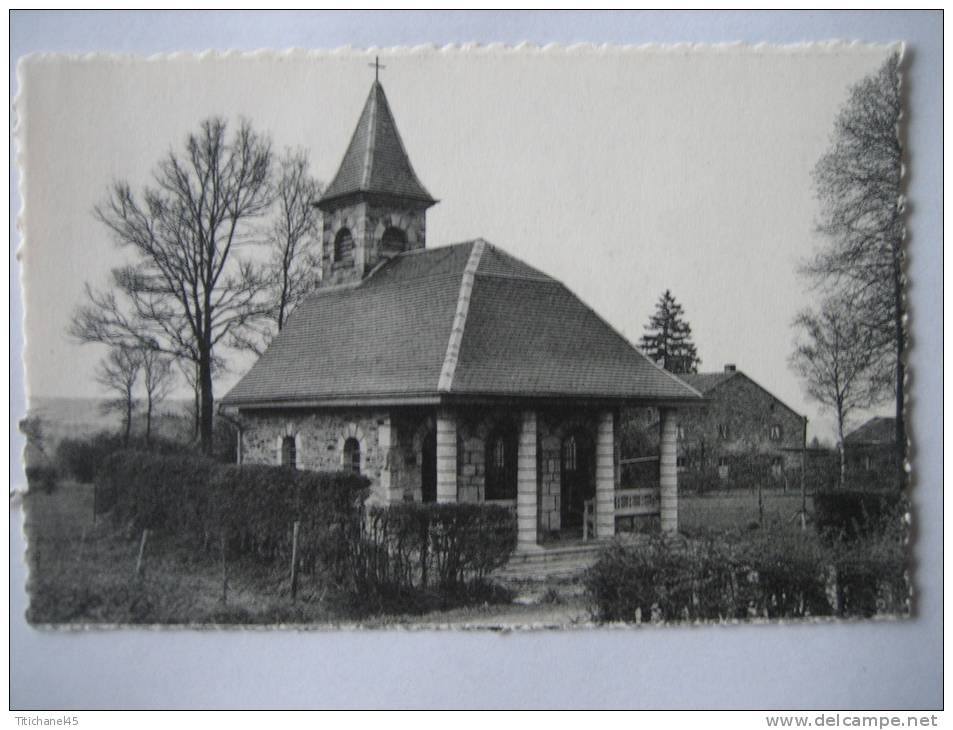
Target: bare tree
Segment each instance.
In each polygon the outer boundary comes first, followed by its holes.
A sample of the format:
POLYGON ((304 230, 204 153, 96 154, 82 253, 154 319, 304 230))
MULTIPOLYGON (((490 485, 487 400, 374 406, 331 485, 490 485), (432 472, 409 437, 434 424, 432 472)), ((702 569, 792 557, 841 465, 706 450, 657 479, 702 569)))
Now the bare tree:
POLYGON ((149 348, 142 348, 140 355, 144 388, 146 396, 146 423, 145 438, 147 443, 151 440, 152 428, 152 421, 155 409, 168 395, 173 383, 172 359, 157 350, 149 348))
POLYGON ((115 182, 106 201, 95 208, 96 218, 106 226, 119 246, 132 250, 136 257, 135 263, 113 270, 113 289, 99 292, 87 285, 87 302, 75 312, 69 332, 83 342, 150 346, 177 359, 195 363, 200 400, 200 441, 205 452, 212 448, 214 394, 212 377, 217 347, 227 345, 232 335, 265 313, 268 307, 262 296, 264 281, 258 266, 238 253, 240 248, 255 241, 252 221, 267 211, 272 202, 270 141, 254 131, 248 121, 242 120, 229 140, 226 135, 226 122, 218 117, 203 121, 198 132, 189 135, 181 152, 170 151, 154 172, 153 183, 136 195, 127 182, 115 182))
POLYGON ((883 388, 877 377, 882 368, 883 350, 870 340, 867 327, 858 320, 852 301, 844 297, 826 299, 819 312, 805 311, 799 314, 794 323, 799 332, 800 338, 791 357, 791 367, 803 378, 808 395, 824 407, 833 411, 836 416, 840 457, 840 485, 844 486, 845 474, 844 441, 845 426, 854 410, 873 406, 885 398, 883 388))
POLYGON ((302 149, 287 149, 279 161, 279 173, 275 191, 276 207, 268 233, 269 258, 266 267, 267 293, 269 304, 268 315, 256 322, 254 326, 235 333, 233 339, 236 346, 261 354, 276 333, 281 331, 288 317, 303 297, 313 289, 320 263, 314 249, 317 238, 317 213, 313 203, 320 196, 321 186, 309 173, 308 153, 302 149))
POLYGON ((904 477, 903 464, 906 448, 906 433, 904 415, 904 377, 903 246, 902 149, 898 134, 901 106, 899 71, 900 55, 892 55, 877 73, 862 80, 850 90, 848 100, 836 120, 830 148, 820 159, 814 171, 814 182, 821 209, 819 228, 829 239, 830 243, 804 268, 827 293, 836 292, 851 299, 858 318, 871 346, 890 356, 879 359, 880 370, 873 379, 887 391, 896 393, 896 443, 901 485, 904 477))
POLYGON ((104 404, 105 412, 116 411, 123 413, 123 443, 128 444, 131 433, 133 411, 135 406, 134 392, 142 365, 141 351, 120 344, 111 347, 106 357, 101 361, 97 370, 96 379, 107 390, 116 395, 104 404))

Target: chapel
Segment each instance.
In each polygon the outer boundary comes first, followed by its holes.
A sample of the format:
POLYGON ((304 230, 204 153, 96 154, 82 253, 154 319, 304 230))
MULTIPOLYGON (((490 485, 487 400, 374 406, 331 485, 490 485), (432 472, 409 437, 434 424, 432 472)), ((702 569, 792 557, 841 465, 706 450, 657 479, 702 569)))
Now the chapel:
POLYGON ((337 173, 315 205, 320 210, 320 284, 296 310, 262 356, 225 397, 221 405, 240 425, 240 461, 318 470, 348 470, 366 475, 372 483, 370 502, 490 502, 510 506, 518 517, 518 551, 533 552, 555 542, 607 538, 642 521, 666 531, 677 530, 676 410, 702 403, 699 392, 653 363, 560 282, 483 239, 428 247, 426 213, 437 202, 414 172, 382 85, 375 79, 337 173), (644 482, 624 484, 619 454, 619 412, 632 406, 658 409, 660 428, 656 475, 644 482))

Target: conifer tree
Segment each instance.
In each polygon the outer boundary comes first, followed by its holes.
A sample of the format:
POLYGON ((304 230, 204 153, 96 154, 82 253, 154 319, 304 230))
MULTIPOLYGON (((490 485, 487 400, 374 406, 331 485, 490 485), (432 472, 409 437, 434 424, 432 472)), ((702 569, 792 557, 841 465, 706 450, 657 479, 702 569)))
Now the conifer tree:
POLYGON ((691 326, 683 319, 684 314, 683 308, 675 299, 670 290, 666 290, 662 295, 640 341, 640 348, 652 360, 667 370, 674 373, 695 373, 701 362, 691 338, 691 326))

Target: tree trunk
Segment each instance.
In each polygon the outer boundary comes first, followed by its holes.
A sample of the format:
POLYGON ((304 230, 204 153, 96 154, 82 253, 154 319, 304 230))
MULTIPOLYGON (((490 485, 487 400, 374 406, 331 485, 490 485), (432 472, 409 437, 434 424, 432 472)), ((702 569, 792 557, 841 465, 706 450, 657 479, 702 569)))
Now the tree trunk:
POLYGON ((198 440, 200 431, 201 409, 201 403, 199 381, 198 367, 196 364, 195 371, 195 377, 193 389, 193 433, 192 435, 193 441, 198 440))
POLYGON ((213 445, 213 411, 214 403, 212 377, 211 354, 208 350, 200 351, 199 372, 200 396, 201 400, 200 407, 200 445, 203 453, 211 454, 213 445))
POLYGON ((127 395, 126 402, 124 431, 123 444, 128 445, 131 433, 132 402, 131 395, 127 395))
POLYGON ((152 394, 147 392, 146 426, 145 435, 145 442, 149 445, 151 437, 151 422, 153 407, 152 394))
POLYGON ((839 486, 842 490, 845 486, 846 464, 844 444, 844 438, 843 417, 838 417, 838 432, 839 442, 838 442, 840 466, 839 471, 839 486))

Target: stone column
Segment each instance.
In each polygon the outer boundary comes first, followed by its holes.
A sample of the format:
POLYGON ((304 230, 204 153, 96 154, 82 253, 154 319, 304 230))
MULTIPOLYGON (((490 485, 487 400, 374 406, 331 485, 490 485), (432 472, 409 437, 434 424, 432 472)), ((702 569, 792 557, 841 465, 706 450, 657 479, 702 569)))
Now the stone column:
POLYGON ((399 501, 400 497, 392 492, 393 478, 392 469, 393 463, 392 451, 394 436, 391 418, 388 414, 378 426, 378 445, 381 461, 381 469, 379 485, 383 500, 388 503, 399 501))
POLYGON ((661 526, 663 533, 676 533, 678 528, 677 511, 677 434, 676 413, 675 409, 660 409, 660 440, 659 469, 661 526))
POLYGON ((600 539, 612 537, 615 533, 615 455, 614 416, 612 410, 599 413, 596 447, 595 521, 596 537, 600 539))
POLYGON ((436 423, 437 502, 457 502, 457 431, 455 415, 448 411, 440 411, 437 416, 436 423))
POLYGON ((537 546, 538 505, 537 492, 537 416, 535 411, 525 411, 522 415, 518 449, 517 469, 518 473, 517 492, 517 517, 518 529, 517 550, 532 549, 537 546))

